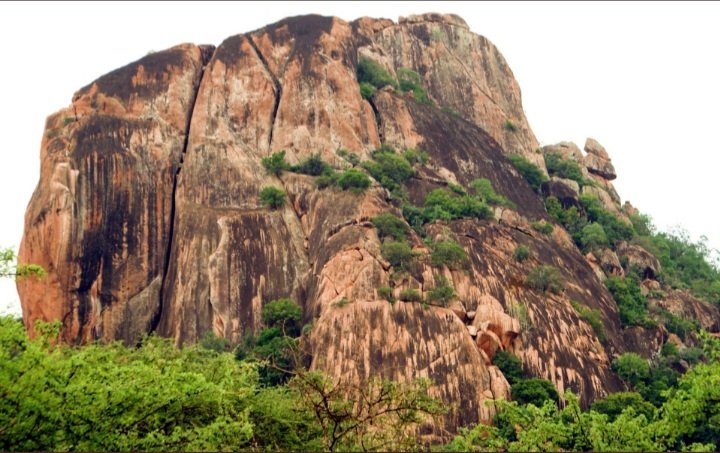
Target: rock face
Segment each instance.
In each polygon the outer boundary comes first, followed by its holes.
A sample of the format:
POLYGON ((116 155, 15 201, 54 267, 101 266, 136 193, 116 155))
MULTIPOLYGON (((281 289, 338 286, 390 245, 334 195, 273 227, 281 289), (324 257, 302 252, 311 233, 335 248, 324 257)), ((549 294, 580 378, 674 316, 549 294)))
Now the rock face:
POLYGON ((595 140, 591 138, 587 138, 585 145, 585 150, 587 153, 584 159, 584 163, 588 171, 601 177, 607 180, 614 180, 617 176, 614 167, 611 162, 608 154, 604 147, 595 140))
MULTIPOLYGON (((642 341, 621 331, 615 302, 602 283, 603 271, 623 273, 616 255, 590 264, 559 225, 548 236, 532 229, 531 222, 548 218, 543 203, 506 157, 520 153, 546 170, 537 142, 523 113, 519 87, 502 55, 488 40, 471 32, 461 17, 428 13, 393 21, 365 18, 349 23, 336 18, 313 16, 289 18, 251 33, 230 37, 218 47, 183 45, 151 55, 102 77, 76 93, 70 106, 49 117, 41 150, 41 179, 27 210, 19 261, 41 264, 50 274, 44 279, 19 282, 25 324, 32 330, 35 320, 62 320, 64 340, 73 343, 120 340, 133 344, 150 331, 172 338, 179 344, 194 342, 209 330, 235 343, 262 328, 262 306, 273 299, 291 297, 303 307, 305 322, 311 322, 312 367, 339 379, 358 381, 378 375, 401 380, 427 376, 435 381, 431 391, 453 407, 435 433, 452 433, 458 426, 490 421, 495 409, 484 401, 509 397, 509 385, 492 360, 499 349, 519 355, 530 374, 552 380, 561 391, 573 389, 585 403, 622 387, 610 368, 610 359, 642 341), (318 190, 315 177, 286 172, 268 176, 260 160, 282 149, 292 164, 317 154, 338 170, 349 166, 335 151, 343 147, 365 160, 381 145, 426 150, 429 159, 406 184, 408 202, 421 206, 430 190, 486 177, 515 207, 497 207, 494 219, 439 222, 425 228, 429 239, 453 238, 466 250, 470 261, 464 270, 430 265, 427 244, 414 231, 408 241, 421 257, 416 270, 397 276, 381 254, 381 242, 370 220, 384 211, 401 215, 400 206, 377 182, 362 194, 334 189, 318 190), (431 101, 426 105, 391 89, 381 89, 368 101, 361 96, 356 71, 361 57, 372 58, 394 76, 404 67, 417 71, 431 101), (396 294, 411 287, 426 296, 442 275, 453 287, 456 295, 447 308, 399 302, 393 305, 378 299, 377 287, 392 284, 396 294), (559 267, 565 285, 559 295, 529 289, 527 275, 540 264, 559 267), (576 302, 599 312, 608 339, 604 344, 571 305, 576 302), (280 210, 268 210, 259 202, 260 189, 272 185, 284 189, 289 201, 280 210), (512 254, 522 244, 532 253, 521 263, 512 254)), ((573 144, 558 144, 567 157, 583 162, 600 183, 586 187, 620 213, 620 201, 609 182, 615 175, 604 149, 588 140, 585 158, 573 144)), ((544 188, 567 205, 577 205, 580 187, 572 181, 554 179, 544 188)), ((628 263, 638 255, 628 248, 628 263)))
POLYGON ((25 233, 19 252, 19 261, 41 264, 49 273, 47 279, 20 281, 19 288, 26 325, 32 331, 36 319, 63 320, 63 336, 70 342, 123 339, 134 339, 154 329, 160 310, 160 296, 173 220, 174 179, 181 165, 193 106, 205 61, 213 49, 192 45, 182 45, 144 58, 104 76, 76 93, 71 106, 49 116, 41 148, 41 178, 26 212, 25 233))

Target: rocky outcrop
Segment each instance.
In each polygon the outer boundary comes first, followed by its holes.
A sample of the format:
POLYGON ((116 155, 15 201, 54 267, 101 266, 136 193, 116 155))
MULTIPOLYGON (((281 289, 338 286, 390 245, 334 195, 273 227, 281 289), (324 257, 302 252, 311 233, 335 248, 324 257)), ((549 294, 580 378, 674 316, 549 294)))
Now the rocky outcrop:
POLYGON ((583 163, 583 154, 575 143, 569 142, 561 142, 551 145, 547 145, 541 148, 542 155, 555 154, 559 155, 564 160, 571 160, 581 164, 583 163))
POLYGON ((41 149, 41 178, 26 212, 24 237, 19 250, 19 261, 36 263, 48 270, 48 277, 41 280, 25 279, 18 283, 26 326, 32 332, 35 319, 63 320, 63 337, 70 342, 137 338, 155 328, 173 221, 173 202, 175 177, 182 163, 192 110, 205 62, 212 48, 183 45, 162 52, 154 53, 104 76, 76 93, 70 106, 48 117, 41 149))
POLYGON ((433 396, 452 403, 445 417, 445 426, 462 426, 487 420, 494 414, 493 405, 484 403, 497 398, 508 398, 509 385, 497 368, 484 362, 465 326, 454 313, 446 309, 425 309, 418 303, 397 302, 392 305, 385 301, 353 302, 345 307, 332 308, 314 325, 311 337, 314 354, 313 367, 330 373, 342 382, 357 382, 372 376, 380 376, 397 380, 407 380, 421 377, 430 378, 436 384, 430 389, 433 396))
POLYGON ((717 306, 708 303, 698 299, 687 291, 679 290, 671 290, 664 293, 659 299, 655 301, 659 307, 668 311, 678 317, 687 320, 696 320, 702 328, 712 332, 716 332, 720 331, 720 311, 717 306))
POLYGON ((354 24, 369 39, 359 47, 357 54, 370 57, 383 63, 393 75, 399 68, 409 68, 419 73, 431 99, 441 108, 454 112, 485 130, 500 144, 506 154, 521 154, 544 169, 542 156, 534 152, 538 147, 538 142, 529 126, 522 109, 520 88, 507 63, 496 47, 485 38, 471 32, 463 21, 458 21, 455 16, 429 14, 411 17, 395 25, 389 25, 377 31, 377 27, 370 27, 368 21, 359 21, 354 24))
POLYGON ((598 175, 607 180, 611 180, 616 179, 617 175, 606 150, 595 140, 591 138, 587 138, 585 145, 585 150, 587 153, 584 158, 583 162, 589 172, 598 175))
POLYGON ((662 324, 651 328, 645 328, 638 326, 630 326, 623 330, 623 339, 629 349, 646 359, 651 359, 659 354, 662 346, 667 341, 668 333, 662 324))
POLYGON ((643 278, 650 279, 656 278, 662 270, 659 260, 652 254, 640 246, 635 244, 631 244, 623 241, 617 245, 617 255, 626 263, 625 268, 629 271, 634 268, 642 274, 643 278))
POLYGON ((580 209, 581 205, 579 199, 580 189, 578 183, 575 181, 556 177, 552 177, 549 181, 544 182, 541 186, 541 192, 546 198, 551 196, 557 198, 564 210, 574 206, 580 209))
MULTIPOLYGON (((42 177, 27 211, 20 261, 41 264, 49 277, 18 282, 25 323, 31 329, 36 320, 62 320, 64 340, 74 343, 121 340, 132 344, 151 331, 182 343, 195 342, 209 330, 235 343, 262 328, 262 306, 273 299, 290 297, 303 306, 304 321, 314 323, 310 337, 311 367, 356 383, 376 375, 403 380, 425 376, 434 379, 433 393, 452 407, 441 426, 430 427, 445 436, 461 425, 490 421, 495 409, 487 400, 509 397, 509 385, 492 361, 500 349, 518 354, 529 374, 552 380, 560 391, 572 389, 585 404, 622 386, 610 368, 610 359, 643 341, 621 330, 615 302, 602 283, 605 273, 622 273, 616 255, 590 264, 559 225, 548 235, 534 230, 531 222, 549 218, 542 201, 508 159, 509 155, 523 155, 545 170, 542 154, 524 115, 519 87, 502 55, 488 40, 472 33, 462 19, 452 15, 427 14, 394 21, 366 18, 352 22, 317 16, 289 18, 253 32, 230 37, 217 48, 187 44, 150 55, 102 77, 76 93, 71 106, 49 117, 41 151, 42 177), (397 274, 382 256, 381 241, 370 219, 381 212, 401 214, 403 202, 421 206, 430 191, 455 184, 468 187, 475 178, 488 178, 497 192, 513 203, 494 207, 494 218, 435 222, 407 238, 418 258, 412 271, 397 274), (364 193, 318 188, 315 177, 293 173, 267 174, 261 159, 283 149, 293 165, 315 154, 339 171, 351 165, 336 154, 343 147, 366 161, 379 146, 423 149, 430 158, 403 187, 408 197, 401 202, 375 181, 364 193), (361 96, 356 71, 362 57, 374 59, 394 76, 405 67, 417 72, 430 102, 417 103, 411 95, 384 87, 367 100, 361 96), (411 287, 425 297, 441 276, 445 277, 456 293, 447 307, 378 301, 377 288, 388 284, 396 294, 411 287), (428 258, 430 241, 451 237, 467 251, 469 262, 463 269, 433 266, 428 258), (533 290, 526 276, 541 265, 558 267, 565 289, 557 294, 533 290), (575 302, 599 312, 607 338, 604 343, 572 307, 575 302), (284 189, 288 202, 276 211, 260 204, 259 191, 268 185, 284 189), (521 244, 531 255, 522 262, 512 257, 521 244)), ((620 201, 609 180, 615 176, 606 153, 589 140, 585 158, 572 143, 553 145, 562 155, 587 165, 592 183, 581 190, 596 195, 607 209, 620 213, 620 201)), ((542 187, 566 206, 579 206, 580 186, 573 181, 554 178, 542 187)), ((629 264, 637 253, 628 248, 625 255, 629 264)), ((651 350, 655 344, 635 346, 651 350)))

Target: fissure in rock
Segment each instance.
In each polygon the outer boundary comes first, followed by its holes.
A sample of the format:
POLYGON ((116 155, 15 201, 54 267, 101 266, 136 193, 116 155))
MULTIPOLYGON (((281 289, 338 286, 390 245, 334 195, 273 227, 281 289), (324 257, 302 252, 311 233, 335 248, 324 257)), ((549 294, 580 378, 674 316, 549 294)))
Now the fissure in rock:
POLYGON ((382 120, 381 115, 379 111, 372 98, 367 98, 368 101, 375 115, 376 125, 378 136, 380 143, 384 143, 384 136, 382 126, 382 120))
POLYGON ((270 119, 270 128, 268 136, 268 151, 271 152, 274 128, 281 97, 282 95, 282 87, 279 80, 271 70, 263 54, 259 49, 251 35, 247 35, 248 41, 253 48, 258 58, 262 63, 267 73, 273 82, 275 90, 275 99, 273 108, 270 119))
POLYGON ((176 214, 176 197, 178 181, 183 165, 188 146, 191 126, 197 99, 202 83, 206 67, 214 50, 213 51, 203 52, 200 71, 189 108, 185 129, 185 135, 178 165, 173 180, 171 195, 170 217, 167 247, 165 253, 163 266, 158 308, 150 323, 150 332, 155 331, 160 320, 164 303, 164 296, 168 270, 169 270, 175 230, 176 214))

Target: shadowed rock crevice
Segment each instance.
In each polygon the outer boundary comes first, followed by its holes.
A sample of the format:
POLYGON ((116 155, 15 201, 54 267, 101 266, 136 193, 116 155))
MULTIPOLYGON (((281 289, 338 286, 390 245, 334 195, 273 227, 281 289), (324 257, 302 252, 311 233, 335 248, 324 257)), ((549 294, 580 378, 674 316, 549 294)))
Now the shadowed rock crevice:
POLYGON ((384 137, 382 123, 382 118, 381 114, 371 97, 366 100, 370 105, 374 114, 376 125, 379 140, 382 144, 384 141, 384 137))
POLYGON ((187 152, 193 115, 205 72, 206 66, 210 61, 215 51, 215 46, 204 46, 201 48, 202 54, 202 66, 197 77, 197 81, 194 85, 194 90, 185 127, 185 133, 178 166, 174 174, 171 195, 170 217, 167 247, 165 252, 162 277, 159 293, 159 300, 158 309, 152 317, 150 325, 150 331, 155 332, 162 313, 162 304, 165 287, 165 283, 170 263, 172 249, 175 233, 176 209, 176 198, 178 182, 185 158, 187 152))
POLYGON ((268 135, 268 149, 271 153, 272 147, 273 133, 282 95, 282 86, 278 78, 271 70, 266 59, 260 50, 251 34, 246 35, 249 43, 255 52, 257 57, 261 62, 272 81, 275 89, 274 91, 275 97, 274 105, 271 113, 270 122, 269 121, 270 127, 268 135))

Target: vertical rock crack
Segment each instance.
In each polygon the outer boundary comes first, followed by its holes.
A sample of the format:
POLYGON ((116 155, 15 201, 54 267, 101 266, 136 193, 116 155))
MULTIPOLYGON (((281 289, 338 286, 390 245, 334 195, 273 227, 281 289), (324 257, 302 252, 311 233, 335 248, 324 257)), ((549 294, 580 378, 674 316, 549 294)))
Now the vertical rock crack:
POLYGON ((273 133, 282 94, 282 86, 279 81, 279 80, 271 70, 263 54, 259 49, 252 36, 248 34, 247 37, 248 41, 254 50, 258 58, 263 65, 266 72, 272 81, 275 89, 275 99, 273 108, 270 119, 270 128, 268 136, 268 152, 272 152, 272 148, 273 133))
POLYGON ((215 48, 209 49, 200 48, 201 54, 201 66, 194 89, 193 96, 189 108, 185 128, 185 135, 178 165, 174 175, 171 194, 170 217, 169 225, 168 240, 163 263, 161 284, 159 292, 159 306, 150 323, 150 332, 155 331, 160 320, 164 303, 165 286, 169 269, 174 239, 176 216, 176 197, 178 181, 183 165, 188 146, 191 126, 197 99, 201 86, 205 72, 206 67, 215 48))

